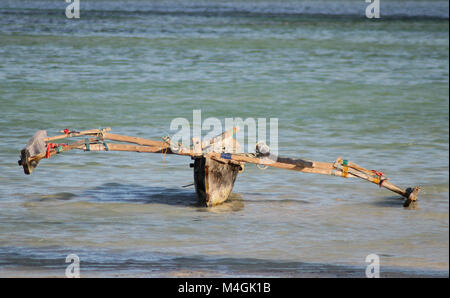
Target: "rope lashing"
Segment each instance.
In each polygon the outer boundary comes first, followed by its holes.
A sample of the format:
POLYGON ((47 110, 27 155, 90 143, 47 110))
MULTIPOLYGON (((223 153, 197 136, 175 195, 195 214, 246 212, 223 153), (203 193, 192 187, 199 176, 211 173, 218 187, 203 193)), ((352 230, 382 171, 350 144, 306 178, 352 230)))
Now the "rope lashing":
POLYGON ((57 153, 63 152, 63 147, 67 146, 67 144, 61 143, 62 144, 51 143, 47 143, 46 153, 45 158, 50 158, 50 150, 55 148, 57 153))
POLYGON ((103 131, 101 132, 97 135, 97 143, 102 144, 103 144, 103 145, 105 149, 105 151, 109 151, 109 148, 107 144, 104 140, 104 138, 103 131))
POLYGON ((258 169, 262 170, 266 170, 269 166, 265 164, 262 162, 264 158, 265 157, 263 157, 257 153, 242 153, 238 154, 235 154, 235 155, 247 157, 254 158, 258 158, 260 161, 261 162, 256 164, 256 165, 258 169))
POLYGON ((268 165, 263 165, 258 163, 257 165, 256 165, 258 169, 262 170, 266 170, 268 167, 268 165))
POLYGON ((164 146, 162 147, 161 148, 161 157, 165 162, 165 157, 171 144, 171 139, 169 135, 162 137, 162 138, 164 142, 164 146))
POLYGON ((102 129, 98 129, 101 131, 97 134, 97 138, 98 140, 101 136, 101 140, 105 139, 104 138, 104 134, 106 133, 106 128, 102 129))
POLYGON ((255 148, 255 152, 254 156, 257 158, 259 158, 261 163, 259 163, 256 165, 258 169, 262 170, 266 170, 268 167, 268 165, 262 163, 263 159, 266 159, 270 154, 270 148, 264 141, 260 141, 256 144, 255 148))
POLYGON ((63 152, 63 145, 60 144, 56 149, 57 149, 57 153, 59 153, 63 152))
POLYGON ((50 158, 50 150, 56 148, 57 148, 58 144, 50 143, 47 144, 46 154, 45 158, 48 158, 46 159, 50 158))
POLYGON ((342 172, 342 176, 346 178, 348 177, 348 160, 343 160, 342 165, 343 165, 342 172))
POLYGON ((378 177, 375 179, 379 179, 376 181, 380 188, 381 188, 384 181, 388 180, 387 178, 383 179, 382 178, 384 175, 384 173, 380 171, 371 170, 372 173, 376 176, 378 177))
POLYGON ((270 154, 270 148, 264 141, 260 141, 256 144, 255 149, 256 156, 261 157, 265 156, 269 156, 270 154))
POLYGON ((165 158, 168 151, 167 146, 164 146, 164 148, 161 148, 161 157, 165 162, 165 158))
POLYGON ((375 174, 375 175, 380 177, 384 175, 384 173, 380 171, 372 170, 370 171, 375 174))

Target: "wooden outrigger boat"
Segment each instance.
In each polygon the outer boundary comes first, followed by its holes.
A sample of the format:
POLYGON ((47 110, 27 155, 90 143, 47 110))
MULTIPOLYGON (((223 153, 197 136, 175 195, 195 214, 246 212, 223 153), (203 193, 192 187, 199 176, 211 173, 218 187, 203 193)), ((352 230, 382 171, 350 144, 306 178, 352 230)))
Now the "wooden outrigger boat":
POLYGON ((195 161, 189 165, 194 168, 194 183, 197 195, 202 204, 209 207, 220 204, 227 200, 232 190, 238 174, 244 169, 244 165, 248 163, 308 173, 313 173, 336 176, 347 178, 359 178, 371 182, 396 193, 405 198, 404 207, 411 207, 415 205, 420 187, 415 187, 403 189, 391 183, 383 173, 366 169, 352 162, 339 158, 333 163, 312 161, 303 159, 271 156, 269 147, 257 143, 256 153, 241 153, 239 144, 234 137, 239 128, 235 127, 210 140, 202 142, 196 138, 192 138, 193 146, 189 148, 182 147, 181 144, 175 144, 167 137, 160 141, 110 133, 110 128, 89 130, 78 132, 65 129, 61 135, 48 137, 46 131, 42 130, 36 132, 22 151, 19 165, 23 167, 25 174, 30 174, 42 159, 50 158, 58 154, 75 149, 87 151, 126 151, 146 153, 174 154, 189 156, 195 161), (54 141, 82 136, 82 140, 69 143, 53 143, 54 141))

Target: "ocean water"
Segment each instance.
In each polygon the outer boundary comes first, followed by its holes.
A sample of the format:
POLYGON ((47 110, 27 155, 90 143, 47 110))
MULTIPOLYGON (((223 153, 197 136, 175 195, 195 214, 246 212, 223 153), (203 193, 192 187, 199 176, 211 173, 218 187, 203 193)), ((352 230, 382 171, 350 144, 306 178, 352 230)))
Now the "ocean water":
POLYGON ((347 276, 364 277, 366 256, 373 253, 380 255, 381 275, 419 276, 426 275, 448 276, 449 256, 449 45, 448 1, 381 1, 381 19, 365 19, 365 1, 103 1, 81 0, 80 19, 66 19, 64 1, 16 1, 0 0, 0 276, 64 276, 66 255, 73 253, 81 258, 81 276, 347 276), (417 210, 405 210, 399 196, 362 181, 273 169, 261 170, 251 164, 238 176, 230 201, 210 209, 197 206, 194 188, 181 187, 194 181, 187 157, 154 154, 70 152, 42 162, 30 177, 17 165, 20 151, 37 129, 46 129, 50 136, 65 128, 80 130, 110 126, 113 132, 157 139, 170 133, 170 121, 181 116, 192 120, 192 110, 201 109, 203 117, 279 118, 279 154, 330 162, 341 156, 371 169, 381 170, 401 187, 422 186, 417 210))

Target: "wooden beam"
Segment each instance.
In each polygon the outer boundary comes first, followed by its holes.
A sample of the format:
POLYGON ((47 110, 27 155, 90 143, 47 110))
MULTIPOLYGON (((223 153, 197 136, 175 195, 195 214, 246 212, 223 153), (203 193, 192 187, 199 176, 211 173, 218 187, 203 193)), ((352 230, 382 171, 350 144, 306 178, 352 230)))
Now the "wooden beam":
POLYGON ((242 154, 224 154, 211 152, 205 155, 215 158, 213 159, 228 159, 233 160, 239 162, 258 164, 279 168, 284 169, 292 170, 309 173, 315 173, 331 175, 333 168, 333 164, 329 163, 317 162, 301 159, 278 157, 276 161, 271 160, 242 154))
POLYGON ((195 137, 192 138, 193 146, 193 151, 200 154, 202 153, 202 145, 200 141, 200 138, 196 137, 195 137))
POLYGON ((202 148, 204 149, 218 142, 222 142, 227 139, 230 138, 232 138, 234 134, 238 134, 236 133, 241 129, 237 126, 229 130, 224 132, 221 134, 211 139, 203 141, 202 144, 202 148))
POLYGON ((245 162, 264 165, 279 168, 303 172, 338 176, 343 177, 359 178, 374 183, 403 196, 409 200, 406 201, 413 201, 417 200, 417 195, 420 190, 420 187, 410 188, 404 190, 388 181, 384 180, 380 185, 380 177, 374 177, 372 172, 357 165, 352 163, 350 163, 345 171, 341 165, 334 163, 319 162, 293 158, 277 157, 276 161, 239 154, 223 154, 211 152, 206 155, 214 159, 219 160, 229 159, 230 160, 240 162, 245 162), (350 165, 355 166, 357 169, 351 167, 350 165))
POLYGON ((88 135, 95 135, 103 133, 111 130, 112 129, 108 127, 106 128, 101 130, 99 129, 95 129, 78 132, 71 133, 67 134, 50 137, 44 139, 45 142, 51 142, 51 141, 63 139, 68 138, 81 136, 88 135))
POLYGON ((103 135, 103 139, 113 140, 114 141, 127 142, 136 144, 141 145, 150 146, 163 147, 161 148, 167 147, 167 144, 163 141, 158 141, 142 138, 123 135, 117 134, 108 133, 104 133, 103 135))

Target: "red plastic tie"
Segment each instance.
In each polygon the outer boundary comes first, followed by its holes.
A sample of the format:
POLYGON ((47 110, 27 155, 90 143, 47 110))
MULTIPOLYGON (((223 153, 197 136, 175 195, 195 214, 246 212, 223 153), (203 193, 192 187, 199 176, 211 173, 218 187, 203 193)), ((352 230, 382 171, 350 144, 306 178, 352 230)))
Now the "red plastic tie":
POLYGON ((378 176, 380 183, 379 181, 379 185, 380 189, 382 187, 382 183, 386 180, 389 180, 387 179, 381 179, 381 178, 384 174, 384 173, 380 171, 370 170, 377 176, 378 176))
POLYGON ((384 175, 384 173, 380 171, 371 170, 375 175, 380 177, 384 175))
POLYGON ((68 145, 63 143, 59 144, 53 143, 48 143, 47 146, 46 154, 45 158, 50 158, 50 150, 53 149, 60 147, 58 146, 62 146, 64 147, 68 145))

